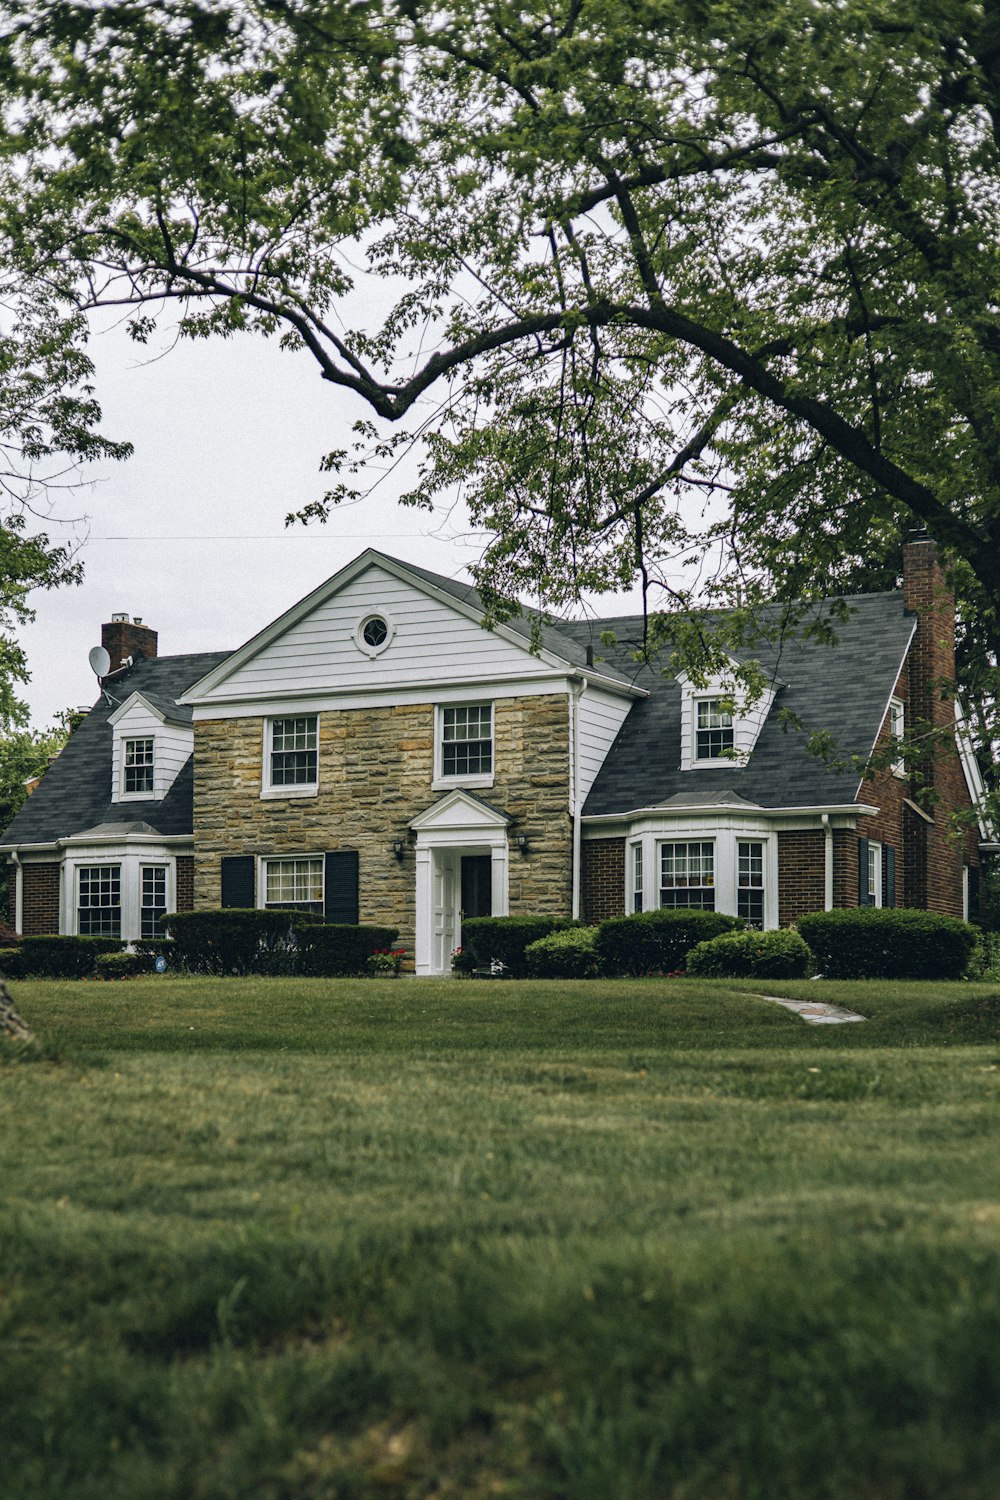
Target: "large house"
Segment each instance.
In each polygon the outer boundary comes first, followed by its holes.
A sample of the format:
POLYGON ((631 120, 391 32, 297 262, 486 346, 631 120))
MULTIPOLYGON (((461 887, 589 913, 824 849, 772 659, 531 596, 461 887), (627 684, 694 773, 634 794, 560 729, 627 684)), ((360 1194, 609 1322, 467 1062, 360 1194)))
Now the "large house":
POLYGON ((715 908, 771 929, 817 909, 874 903, 974 916, 986 826, 954 821, 980 804, 982 786, 954 699, 954 606, 932 542, 907 544, 902 591, 851 597, 832 646, 797 636, 754 652, 768 683, 754 701, 728 680, 700 684, 635 656, 642 622, 633 618, 549 624, 536 633, 524 618, 486 630, 474 589, 370 549, 232 654, 158 656, 156 632, 122 615, 103 628, 112 666, 100 698, 0 840, 11 863, 17 932, 152 935, 164 910, 282 905, 325 914, 330 921, 392 923, 421 974, 447 973, 465 915, 551 912, 593 921, 654 906, 715 908), (919 791, 892 742, 921 724, 942 730, 919 769, 919 791), (839 752, 831 767, 806 749, 809 730, 832 730, 839 752))

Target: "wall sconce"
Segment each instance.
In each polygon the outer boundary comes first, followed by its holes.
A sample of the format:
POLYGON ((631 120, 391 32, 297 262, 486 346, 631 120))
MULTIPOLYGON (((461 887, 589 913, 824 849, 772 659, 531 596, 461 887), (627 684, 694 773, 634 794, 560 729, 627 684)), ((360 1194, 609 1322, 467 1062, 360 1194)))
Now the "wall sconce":
POLYGON ((392 847, 393 855, 397 861, 402 861, 405 851, 405 844, 404 840, 400 838, 396 838, 393 842, 392 847))
POLYGON ((527 835, 523 832, 519 832, 516 837, 516 841, 518 849, 522 857, 526 857, 528 853, 528 840, 527 835))

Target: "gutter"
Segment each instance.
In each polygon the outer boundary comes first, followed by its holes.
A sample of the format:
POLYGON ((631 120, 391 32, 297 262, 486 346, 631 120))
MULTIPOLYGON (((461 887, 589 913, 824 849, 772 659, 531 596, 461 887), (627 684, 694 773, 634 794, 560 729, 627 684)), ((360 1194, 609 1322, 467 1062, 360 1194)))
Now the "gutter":
POLYGON ((834 906, 834 849, 833 830, 829 813, 825 813, 820 816, 824 831, 824 909, 829 912, 834 906))
POLYGON ((839 815, 876 816, 881 809, 869 804, 853 802, 849 804, 793 806, 787 807, 766 807, 752 804, 736 805, 730 803, 675 805, 668 807, 657 805, 637 808, 617 813, 584 815, 582 822, 596 825, 622 822, 642 817, 672 818, 676 815, 720 814, 760 817, 799 816, 826 816, 839 815))
POLYGON ((23 882, 21 861, 17 850, 11 851, 10 860, 15 869, 15 902, 14 925, 17 935, 23 935, 23 882))
POLYGON ((70 835, 57 840, 32 844, 20 843, 0 846, 0 853, 7 853, 15 865, 20 863, 19 854, 27 853, 59 851, 76 845, 132 843, 158 845, 170 845, 193 844, 195 838, 192 833, 179 835, 140 834, 101 835, 89 837, 80 834, 70 835))
POLYGON ((569 719, 571 786, 570 812, 572 819, 572 919, 579 920, 581 907, 582 859, 582 800, 580 786, 580 763, 579 705, 582 694, 587 684, 585 678, 572 681, 569 699, 569 719))

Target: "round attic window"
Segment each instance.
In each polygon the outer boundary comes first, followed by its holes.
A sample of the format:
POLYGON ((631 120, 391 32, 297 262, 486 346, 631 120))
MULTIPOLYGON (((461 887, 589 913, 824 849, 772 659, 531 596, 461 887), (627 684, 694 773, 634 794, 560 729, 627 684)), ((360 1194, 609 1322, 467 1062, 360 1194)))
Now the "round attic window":
POLYGON ((382 613, 374 613, 364 617, 359 624, 355 633, 355 639, 358 646, 365 654, 374 657, 386 649, 392 640, 394 628, 390 619, 382 613))

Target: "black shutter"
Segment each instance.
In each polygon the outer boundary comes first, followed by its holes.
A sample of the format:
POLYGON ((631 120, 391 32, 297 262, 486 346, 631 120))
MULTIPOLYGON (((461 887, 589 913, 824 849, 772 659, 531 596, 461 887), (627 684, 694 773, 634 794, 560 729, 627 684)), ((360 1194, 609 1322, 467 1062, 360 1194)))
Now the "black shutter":
POLYGON ((858 862, 859 866, 858 881, 858 906, 867 906, 873 904, 873 897, 869 892, 868 883, 869 839, 859 838, 858 843, 858 862))
POLYGON ((357 850, 343 850, 326 853, 325 858, 325 891, 324 914, 325 920, 331 923, 355 925, 359 922, 359 858, 357 850))
POLYGON ((968 914, 970 922, 977 922, 980 917, 980 869, 976 866, 968 866, 968 914))
POLYGON ((890 846, 884 846, 883 855, 883 874, 884 884, 883 905, 890 908, 896 907, 896 850, 890 846))
POLYGON ((221 904, 223 908, 253 908, 255 904, 255 856, 222 857, 221 864, 221 904))

